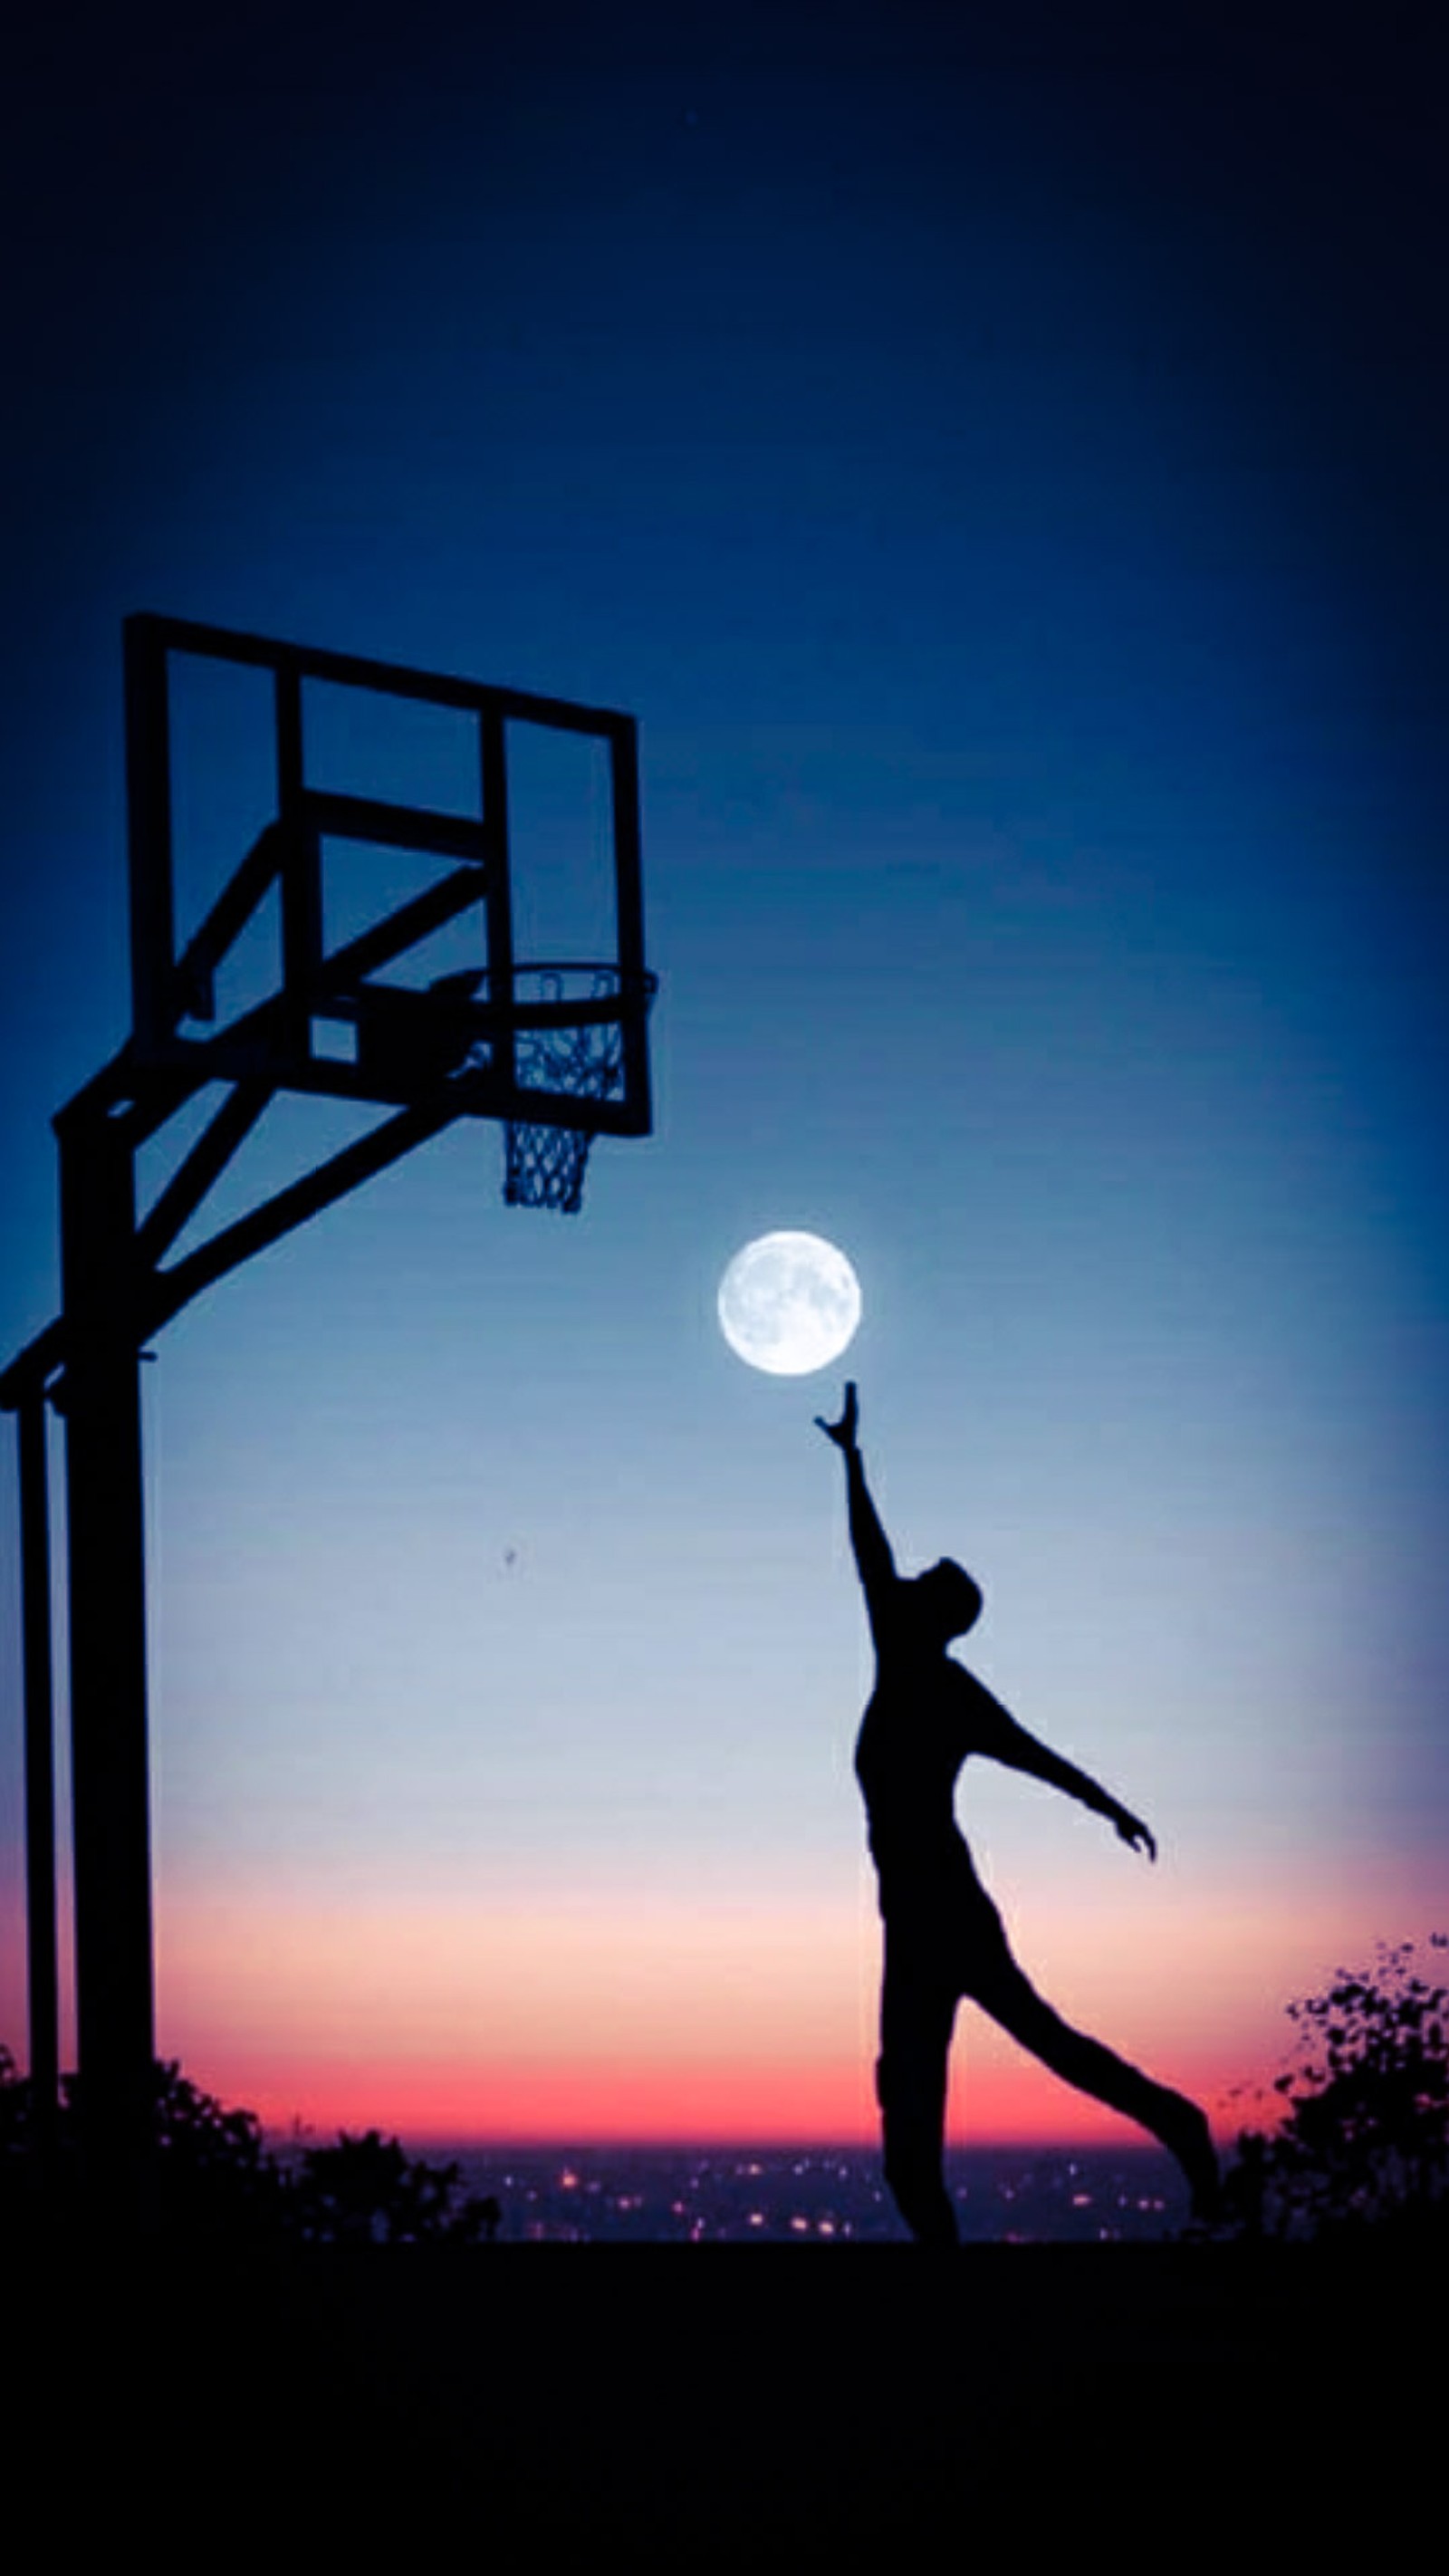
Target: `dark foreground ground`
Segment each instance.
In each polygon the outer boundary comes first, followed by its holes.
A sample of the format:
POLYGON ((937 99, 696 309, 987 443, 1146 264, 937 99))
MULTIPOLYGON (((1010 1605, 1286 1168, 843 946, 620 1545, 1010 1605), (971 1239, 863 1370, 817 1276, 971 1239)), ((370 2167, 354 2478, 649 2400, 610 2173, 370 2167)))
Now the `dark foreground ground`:
POLYGON ((31 2494, 72 2546, 139 2538, 149 2559, 348 2548, 373 2559, 432 2542, 497 2569, 553 2563, 620 2538, 635 2564, 743 2567, 790 2547, 953 2560, 956 2546, 1094 2537, 1089 2556, 1200 2555, 1213 2542, 1283 2551, 1370 2523, 1380 2544, 1408 2538, 1441 2471, 1445 2420, 1443 2261, 1329 2260, 1305 2248, 983 2246, 940 2259, 907 2247, 508 2247, 280 2258, 173 2252, 142 2263, 29 2245, 11 2261, 5 2337, 22 2389, 6 2420, 11 2516, 31 2494))

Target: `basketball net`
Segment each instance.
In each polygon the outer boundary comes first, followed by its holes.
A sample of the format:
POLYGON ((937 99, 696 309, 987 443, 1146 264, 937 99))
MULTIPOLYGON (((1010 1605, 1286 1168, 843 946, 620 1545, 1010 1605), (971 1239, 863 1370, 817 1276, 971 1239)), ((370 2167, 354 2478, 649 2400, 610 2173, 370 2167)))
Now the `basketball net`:
MULTIPOLYGON (((532 1122, 506 1121, 504 1203, 513 1206, 579 1213, 592 1135, 584 1130, 532 1122)), ((622 1026, 617 1023, 588 1025, 576 1029, 521 1032, 515 1041, 518 1077, 522 1087, 561 1092, 583 1099, 606 1099, 619 1087, 623 1052, 622 1026)), ((541 999, 561 999, 562 979, 549 973, 542 978, 541 999)), ((605 971, 594 978, 594 997, 607 995, 617 989, 613 975, 605 971)))

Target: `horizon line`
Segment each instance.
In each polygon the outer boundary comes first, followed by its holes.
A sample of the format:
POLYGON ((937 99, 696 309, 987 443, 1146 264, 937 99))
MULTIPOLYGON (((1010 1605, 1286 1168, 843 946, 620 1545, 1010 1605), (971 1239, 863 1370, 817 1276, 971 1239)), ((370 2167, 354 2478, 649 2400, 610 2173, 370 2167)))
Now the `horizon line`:
MULTIPOLYGON (((414 2129, 407 2132, 417 2150, 466 2150, 493 2154, 702 2153, 777 2156, 792 2154, 882 2156, 880 2138, 802 2137, 768 2139, 700 2134, 584 2137, 574 2134, 502 2136, 414 2129)), ((1150 2139, 1116 2141, 1099 2137, 1060 2140, 1013 2138, 946 2141, 945 2155, 1079 2156, 1171 2159, 1168 2149, 1150 2139)), ((269 2144, 314 2144, 322 2132, 313 2124, 300 2121, 284 2128, 262 2122, 262 2135, 269 2144)), ((361 2130, 338 2128, 337 2137, 375 2134, 403 2142, 403 2131, 381 2122, 361 2130)))

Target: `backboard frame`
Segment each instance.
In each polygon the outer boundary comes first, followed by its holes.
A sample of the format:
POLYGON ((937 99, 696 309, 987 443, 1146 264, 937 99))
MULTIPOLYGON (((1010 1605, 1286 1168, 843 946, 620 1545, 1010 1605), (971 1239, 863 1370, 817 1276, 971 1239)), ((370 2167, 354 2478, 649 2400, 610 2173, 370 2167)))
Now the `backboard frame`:
POLYGON ((637 725, 621 712, 149 613, 125 620, 124 649, 133 997, 133 1061, 141 1067, 405 1108, 446 1079, 460 1114, 633 1137, 649 1134, 652 1121, 646 1018, 654 981, 645 969, 637 725), (589 965, 615 985, 577 1009, 523 997, 540 963, 514 957, 507 730, 511 721, 593 738, 606 747, 617 954, 589 965), (177 951, 170 684, 173 658, 184 654, 262 670, 272 675, 276 809, 183 949, 177 951), (308 780, 302 691, 309 680, 460 711, 478 724, 478 813, 463 815, 320 788, 308 780), (426 854, 453 865, 435 884, 332 953, 324 948, 320 845, 326 835, 426 854), (519 1079, 517 1037, 529 1027, 577 1021, 617 1021, 620 1075, 611 1097, 541 1090, 519 1079), (282 985, 273 998, 207 1036, 188 1035, 182 1024, 212 1016, 215 969, 274 885, 280 887, 282 985), (372 980, 381 966, 476 903, 484 965, 473 989, 450 977, 447 991, 408 992, 372 980), (355 1055, 318 1053, 318 1027, 350 1023, 357 1033, 355 1055))

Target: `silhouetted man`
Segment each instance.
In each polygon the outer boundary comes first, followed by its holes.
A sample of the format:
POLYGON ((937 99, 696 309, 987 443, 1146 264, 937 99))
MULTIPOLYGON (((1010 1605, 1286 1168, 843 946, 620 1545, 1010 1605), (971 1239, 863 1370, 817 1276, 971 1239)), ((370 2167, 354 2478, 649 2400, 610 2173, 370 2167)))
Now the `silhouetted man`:
POLYGON ((954 2245, 958 2235, 942 2164, 949 2047, 958 2003, 968 1996, 1064 2080, 1140 2123, 1173 2154, 1189 2182, 1194 2215, 1206 2220, 1217 2207, 1218 2172, 1208 2124, 1202 2110, 1063 2022, 1037 1994, 1011 1953, 1000 1917, 980 1881, 953 1812, 955 1780, 967 1755, 981 1753, 1057 1787, 1111 1823, 1123 1842, 1154 1860, 1157 1849, 1148 1828, 1087 1775, 1030 1736, 946 1649, 974 1626, 983 1605, 980 1590, 961 1566, 946 1558, 915 1579, 901 1578, 868 1490, 857 1438, 857 1391, 851 1382, 838 1423, 817 1422, 845 1459, 851 1540, 877 1654, 876 1680, 859 1733, 854 1763, 866 1806, 885 1934, 878 2095, 882 2113, 886 2178, 901 2215, 919 2242, 954 2245))

